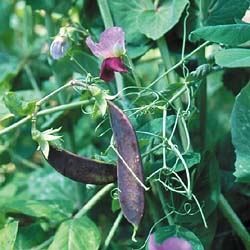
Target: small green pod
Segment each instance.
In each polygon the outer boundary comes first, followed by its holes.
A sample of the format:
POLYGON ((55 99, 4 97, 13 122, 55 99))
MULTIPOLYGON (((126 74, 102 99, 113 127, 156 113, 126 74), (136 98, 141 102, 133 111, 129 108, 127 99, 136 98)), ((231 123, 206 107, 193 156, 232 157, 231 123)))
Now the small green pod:
POLYGON ((60 150, 50 146, 49 156, 47 160, 50 165, 60 173, 65 176, 75 181, 84 183, 89 184, 94 184, 98 185, 110 183, 115 182, 117 178, 117 173, 116 166, 114 165, 99 161, 97 161, 77 155, 65 150, 60 150))
POLYGON ((115 105, 109 101, 110 121, 112 128, 117 150, 119 154, 118 157, 117 171, 118 187, 119 191, 118 194, 121 208, 126 219, 137 229, 140 222, 144 212, 144 190, 141 184, 144 178, 143 173, 141 160, 138 143, 135 132, 129 120, 125 114, 115 105), (141 182, 141 183, 133 176, 132 171, 141 182))

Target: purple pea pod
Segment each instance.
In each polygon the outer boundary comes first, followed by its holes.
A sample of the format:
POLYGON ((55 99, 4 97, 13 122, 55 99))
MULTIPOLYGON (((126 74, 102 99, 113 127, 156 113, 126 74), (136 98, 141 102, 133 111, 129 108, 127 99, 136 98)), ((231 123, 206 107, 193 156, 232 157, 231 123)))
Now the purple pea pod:
POLYGON ((47 160, 50 165, 63 175, 73 180, 84 183, 89 184, 94 184, 98 185, 110 183, 115 182, 117 173, 116 166, 114 165, 99 161, 96 161, 88 158, 82 157, 65 150, 60 150, 50 146, 49 155, 47 160))
POLYGON ((143 173, 140 154, 137 140, 135 132, 129 120, 125 114, 115 105, 109 101, 110 120, 116 145, 118 157, 117 172, 118 184, 119 192, 118 192, 121 208, 125 217, 134 227, 136 231, 143 215, 144 209, 144 202, 143 173))

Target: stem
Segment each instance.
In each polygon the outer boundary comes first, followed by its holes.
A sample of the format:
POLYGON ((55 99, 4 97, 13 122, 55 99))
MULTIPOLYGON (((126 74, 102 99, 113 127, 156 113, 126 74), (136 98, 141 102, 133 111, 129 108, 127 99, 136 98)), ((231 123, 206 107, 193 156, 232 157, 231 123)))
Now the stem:
POLYGON ((102 250, 107 250, 112 239, 121 221, 123 217, 123 214, 121 210, 117 217, 111 229, 110 230, 108 235, 106 239, 105 240, 104 245, 102 250))
MULTIPOLYGON (((157 43, 161 53, 163 62, 165 67, 165 69, 171 68, 172 66, 171 57, 168 49, 167 44, 164 37, 162 37, 157 40, 157 43)), ((185 152, 187 149, 188 143, 187 136, 185 132, 185 130, 181 121, 178 121, 178 127, 181 139, 182 145, 185 152)), ((174 71, 170 71, 172 72, 169 72, 169 82, 171 83, 175 83, 177 82, 177 78, 174 71)), ((180 98, 178 98, 173 102, 177 109, 182 108, 182 104, 180 98)))
POLYGON ((230 205, 226 199, 223 195, 224 194, 220 194, 219 202, 218 205, 221 212, 227 220, 232 227, 236 233, 241 239, 244 245, 246 250, 250 250, 250 234, 249 234, 239 218, 230 205))
POLYGON ((32 87, 35 91, 39 97, 40 98, 41 98, 41 94, 40 90, 38 86, 38 84, 33 74, 29 65, 25 65, 24 68, 25 71, 29 79, 32 86, 32 87))
POLYGON ((79 218, 86 214, 100 199, 108 193, 111 189, 115 187, 115 185, 116 184, 112 183, 105 186, 94 195, 74 216, 74 218, 79 218))
POLYGON ((31 248, 31 250, 42 250, 47 249, 47 245, 48 247, 52 242, 54 238, 54 236, 51 237, 47 240, 45 241, 41 244, 35 247, 31 248))
MULTIPOLYGON (((77 108, 80 106, 90 103, 93 100, 91 99, 92 100, 87 100, 75 102, 68 104, 66 104, 51 108, 40 111, 37 113, 37 117, 61 111, 73 109, 77 108)), ((31 119, 31 115, 29 115, 27 116, 15 123, 4 129, 0 130, 0 136, 6 133, 10 132, 15 129, 19 127, 27 122, 31 119)))
POLYGON ((103 20, 104 24, 104 25, 106 29, 113 26, 113 22, 109 7, 107 0, 99 0, 97 1, 101 14, 103 20))
POLYGON ((154 85, 160 80, 174 70, 180 66, 188 59, 198 52, 198 51, 207 46, 207 45, 211 42, 207 41, 205 42, 198 47, 187 55, 176 64, 174 65, 166 71, 151 83, 145 88, 145 90, 150 88, 154 85))
POLYGON ((167 217, 167 218, 169 225, 174 225, 174 221, 169 211, 168 210, 167 203, 166 201, 160 185, 159 184, 158 182, 156 185, 156 186, 160 201, 164 212, 167 217))
MULTIPOLYGON (((200 149, 203 150, 206 144, 206 130, 207 112, 207 83, 206 78, 203 78, 201 82, 200 88, 198 96, 198 104, 200 115, 200 149)), ((199 60, 198 60, 200 65, 204 63, 205 61, 205 55, 204 57, 205 52, 204 49, 202 49, 199 54, 199 60)))

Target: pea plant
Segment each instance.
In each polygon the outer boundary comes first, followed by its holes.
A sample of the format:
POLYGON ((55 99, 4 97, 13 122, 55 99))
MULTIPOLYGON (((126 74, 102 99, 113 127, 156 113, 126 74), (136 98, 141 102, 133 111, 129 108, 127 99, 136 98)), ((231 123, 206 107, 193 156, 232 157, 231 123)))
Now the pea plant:
POLYGON ((105 0, 57 0, 51 1, 5 0, 0 2, 0 50, 0 211, 0 248, 8 250, 99 250, 135 249, 158 250, 250 250, 250 156, 250 88, 249 84, 250 50, 250 0, 145 0, 141 1, 105 0))

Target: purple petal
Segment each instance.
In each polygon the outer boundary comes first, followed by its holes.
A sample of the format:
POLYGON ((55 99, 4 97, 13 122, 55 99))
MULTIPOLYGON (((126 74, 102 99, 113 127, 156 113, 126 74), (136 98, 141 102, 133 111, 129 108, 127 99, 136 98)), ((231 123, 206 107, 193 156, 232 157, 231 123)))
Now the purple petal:
POLYGON ((94 43, 89 35, 86 40, 86 43, 89 48, 96 57, 99 57, 104 59, 114 57, 119 57, 126 53, 125 46, 125 34, 122 29, 121 27, 113 27, 106 29, 100 36, 100 42, 98 43, 94 43))
POLYGON ((128 71, 125 67, 121 58, 117 57, 111 57, 113 58, 108 58, 103 60, 101 67, 100 75, 100 79, 105 80, 103 81, 109 82, 114 80, 114 71, 119 72, 123 72, 127 73, 128 71))
POLYGON ((163 243, 159 244, 156 243, 154 235, 150 235, 148 243, 148 249, 151 250, 192 250, 192 247, 190 243, 186 240, 181 238, 175 237, 171 237, 165 240, 163 243))
POLYGON ((66 38, 65 37, 57 36, 52 43, 50 47, 50 53, 53 59, 57 60, 61 58, 62 57, 64 57, 67 52, 69 45, 66 38))

